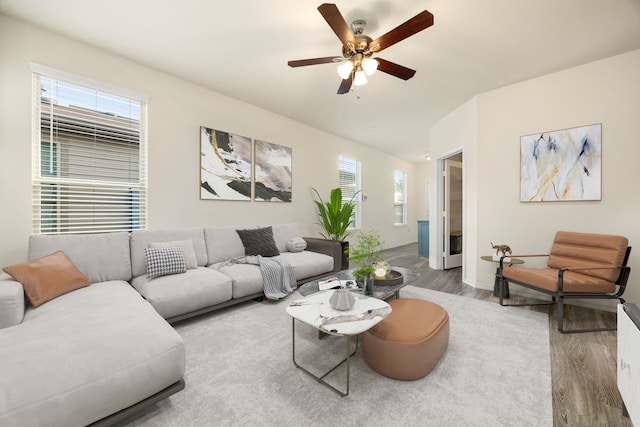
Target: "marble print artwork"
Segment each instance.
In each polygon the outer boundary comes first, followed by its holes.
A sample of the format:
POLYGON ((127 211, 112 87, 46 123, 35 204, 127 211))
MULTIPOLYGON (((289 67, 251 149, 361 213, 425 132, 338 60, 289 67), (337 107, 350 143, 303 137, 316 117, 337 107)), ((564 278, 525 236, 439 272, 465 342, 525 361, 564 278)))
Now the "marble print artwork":
POLYGON ((580 127, 530 135, 521 137, 521 202, 568 201, 586 201, 601 200, 601 124, 580 127))
POLYGON ((292 192, 292 149, 260 140, 255 140, 255 201, 268 201, 291 202, 292 192))
POLYGON ((200 191, 201 199, 220 200, 243 200, 247 201, 251 199, 251 181, 252 177, 251 168, 252 163, 251 152, 251 139, 249 138, 201 126, 201 154, 200 191))

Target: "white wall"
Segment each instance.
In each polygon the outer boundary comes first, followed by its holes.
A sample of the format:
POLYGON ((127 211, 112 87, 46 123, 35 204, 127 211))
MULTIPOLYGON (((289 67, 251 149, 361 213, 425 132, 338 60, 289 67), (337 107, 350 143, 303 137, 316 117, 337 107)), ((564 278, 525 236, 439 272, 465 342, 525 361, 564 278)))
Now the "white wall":
POLYGON ((106 52, 4 16, 0 16, 0 158, 0 191, 2 219, 0 223, 0 266, 23 261, 26 256, 27 240, 31 232, 31 78, 29 64, 33 62, 150 96, 149 110, 149 189, 148 222, 150 229, 223 225, 299 222, 305 236, 319 236, 310 187, 315 187, 325 196, 338 184, 337 157, 341 153, 361 160, 363 169, 363 191, 369 197, 363 209, 363 227, 378 229, 388 248, 417 241, 415 203, 409 203, 408 227, 394 227, 393 194, 393 169, 400 169, 408 174, 409 200, 414 201, 416 190, 416 165, 230 98, 106 52), (293 203, 205 201, 199 200, 199 131, 201 125, 267 141, 292 148, 293 164, 293 203))
MULTIPOLYGON (((640 50, 638 50, 481 94, 434 126, 430 134, 432 156, 446 152, 452 146, 465 145, 465 224, 477 227, 477 238, 465 239, 466 278, 480 287, 492 288, 495 264, 475 261, 481 256, 490 253, 489 241, 509 244, 515 253, 548 253, 555 231, 564 230, 624 235, 629 238, 631 247, 640 243, 640 197, 635 186, 640 180, 638 129, 640 107, 640 50), (602 200, 593 202, 520 203, 520 136, 541 132, 585 125, 602 122, 602 200), (463 136, 467 140, 460 140, 461 127, 475 126, 463 136), (466 147, 475 147, 475 155, 471 156, 466 147), (473 124, 474 104, 477 123, 473 124)), ((632 270, 626 296, 629 301, 640 303, 640 251, 637 247, 631 254, 630 264, 632 270)), ((611 309, 611 304, 593 304, 611 309)))

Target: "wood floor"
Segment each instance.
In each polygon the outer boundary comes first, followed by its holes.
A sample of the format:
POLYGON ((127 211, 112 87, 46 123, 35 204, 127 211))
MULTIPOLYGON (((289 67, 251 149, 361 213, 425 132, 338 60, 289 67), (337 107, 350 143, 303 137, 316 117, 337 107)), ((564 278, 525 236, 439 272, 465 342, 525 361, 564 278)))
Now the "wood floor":
MULTIPOLYGON (((622 401, 617 388, 616 377, 616 357, 617 349, 616 332, 598 332, 562 335, 557 329, 556 306, 519 307, 519 309, 549 312, 553 412, 554 426, 611 426, 632 427, 630 420, 622 415, 622 401)), ((417 243, 387 250, 384 257, 392 266, 411 268, 421 272, 421 277, 413 285, 439 291, 498 303, 498 299, 489 291, 477 289, 461 282, 461 268, 443 271, 429 269, 427 259, 418 257, 417 243)), ((573 306, 565 308, 565 327, 574 328, 597 327, 603 325, 615 325, 617 315, 613 313, 573 306)), ((527 302, 522 297, 512 296, 511 302, 527 302)))

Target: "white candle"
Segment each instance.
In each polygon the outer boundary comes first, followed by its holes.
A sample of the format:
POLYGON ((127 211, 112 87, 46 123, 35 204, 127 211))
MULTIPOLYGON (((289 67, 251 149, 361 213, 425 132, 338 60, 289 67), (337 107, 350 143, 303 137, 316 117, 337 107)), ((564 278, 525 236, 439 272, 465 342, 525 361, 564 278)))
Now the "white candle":
POLYGON ((374 272, 376 278, 385 278, 386 276, 386 269, 382 268, 376 268, 374 272))

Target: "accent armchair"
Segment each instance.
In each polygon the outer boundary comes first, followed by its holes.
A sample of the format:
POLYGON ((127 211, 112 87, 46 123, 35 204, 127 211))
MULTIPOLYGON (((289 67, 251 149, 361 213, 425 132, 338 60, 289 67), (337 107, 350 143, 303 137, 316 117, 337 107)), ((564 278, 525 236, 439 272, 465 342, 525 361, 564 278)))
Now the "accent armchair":
POLYGON ((558 303, 558 330, 563 333, 586 332, 616 330, 616 328, 599 328, 564 330, 564 303, 570 299, 616 299, 624 303, 622 296, 625 290, 630 271, 627 265, 631 248, 628 244, 628 239, 622 236, 558 231, 549 254, 525 255, 512 255, 519 258, 534 257, 548 257, 547 266, 542 268, 505 267, 504 256, 500 261, 498 272, 500 305, 549 305, 558 303), (517 284, 551 296, 551 301, 526 304, 504 304, 505 290, 509 283, 517 284))

